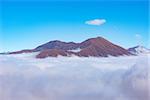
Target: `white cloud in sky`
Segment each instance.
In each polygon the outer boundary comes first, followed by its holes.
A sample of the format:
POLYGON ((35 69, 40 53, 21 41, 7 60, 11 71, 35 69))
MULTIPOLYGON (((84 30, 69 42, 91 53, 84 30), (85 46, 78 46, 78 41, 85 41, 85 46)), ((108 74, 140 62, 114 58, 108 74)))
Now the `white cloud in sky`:
POLYGON ((94 25, 99 26, 104 24, 105 22, 106 24, 106 20, 104 19, 96 19, 92 20, 89 20, 85 22, 85 24, 92 25, 94 25))

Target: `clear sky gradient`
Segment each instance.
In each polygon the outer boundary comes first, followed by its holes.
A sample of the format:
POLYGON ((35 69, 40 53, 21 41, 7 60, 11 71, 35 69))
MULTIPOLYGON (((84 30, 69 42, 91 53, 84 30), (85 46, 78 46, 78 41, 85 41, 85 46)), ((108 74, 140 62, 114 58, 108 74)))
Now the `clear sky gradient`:
POLYGON ((56 40, 80 42, 88 38, 94 37, 101 36, 107 39, 112 42, 117 44, 125 48, 128 48, 140 44, 149 47, 148 44, 149 33, 148 32, 148 0, 77 0, 79 1, 72 0, 68 1, 68 0, 22 0, 1 0, 0 5, 1 3, 1 12, 0 10, 1 15, 0 24, 1 28, 0 35, 0 52, 12 51, 30 48, 34 48, 39 45, 47 42, 51 40, 56 40), (93 19, 105 20, 104 24, 96 25, 88 24, 85 22, 95 20, 93 19))

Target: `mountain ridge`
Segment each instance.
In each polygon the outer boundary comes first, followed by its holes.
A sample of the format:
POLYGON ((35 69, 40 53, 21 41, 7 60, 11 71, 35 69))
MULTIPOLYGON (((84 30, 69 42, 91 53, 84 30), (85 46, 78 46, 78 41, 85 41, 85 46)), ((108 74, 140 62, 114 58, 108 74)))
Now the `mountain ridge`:
POLYGON ((37 48, 24 50, 8 53, 11 54, 29 53, 35 52, 39 52, 38 56, 37 54, 36 57, 37 58, 55 57, 56 57, 60 55, 63 56, 69 56, 73 55, 81 57, 91 57, 89 56, 96 57, 103 57, 114 56, 131 55, 131 53, 127 50, 122 47, 115 44, 107 40, 102 37, 97 37, 93 38, 90 38, 84 41, 79 43, 71 42, 65 42, 57 40, 47 42, 47 43, 41 45, 36 47, 37 48))

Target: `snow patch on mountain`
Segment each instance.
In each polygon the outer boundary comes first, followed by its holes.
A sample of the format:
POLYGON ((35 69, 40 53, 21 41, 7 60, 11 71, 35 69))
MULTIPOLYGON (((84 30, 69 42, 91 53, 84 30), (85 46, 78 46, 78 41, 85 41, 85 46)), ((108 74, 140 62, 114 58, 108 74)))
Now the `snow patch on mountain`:
POLYGON ((80 48, 77 48, 78 49, 76 49, 69 50, 67 51, 76 52, 74 53, 79 52, 83 49, 80 48))
POLYGON ((150 53, 150 49, 148 49, 143 46, 139 46, 141 45, 131 48, 128 49, 130 53, 131 52, 133 54, 145 54, 150 53))

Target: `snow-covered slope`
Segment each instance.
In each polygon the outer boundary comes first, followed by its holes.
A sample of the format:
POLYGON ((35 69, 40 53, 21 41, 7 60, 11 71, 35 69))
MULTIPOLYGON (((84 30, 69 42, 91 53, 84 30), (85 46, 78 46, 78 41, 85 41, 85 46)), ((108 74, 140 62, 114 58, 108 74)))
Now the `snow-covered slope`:
POLYGON ((148 49, 143 46, 139 46, 141 45, 134 47, 128 49, 128 51, 132 53, 133 54, 145 54, 150 53, 150 49, 148 49))
POLYGON ((150 96, 149 94, 150 84, 149 85, 150 77, 148 75, 150 67, 150 61, 148 58, 150 56, 135 56, 117 57, 101 58, 91 57, 87 58, 77 57, 60 57, 56 58, 36 59, 34 58, 35 54, 31 55, 4 55, 0 56, 0 96, 1 100, 149 100, 150 96))

